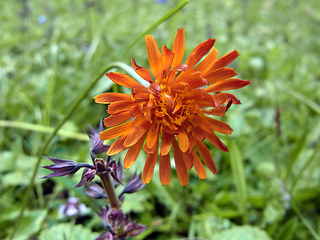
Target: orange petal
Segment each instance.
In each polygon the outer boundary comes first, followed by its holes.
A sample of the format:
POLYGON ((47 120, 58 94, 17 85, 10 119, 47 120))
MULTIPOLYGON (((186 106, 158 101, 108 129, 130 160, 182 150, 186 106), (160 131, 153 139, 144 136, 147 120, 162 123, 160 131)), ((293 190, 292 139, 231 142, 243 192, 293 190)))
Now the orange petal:
POLYGON ((191 132, 186 133, 188 134, 189 142, 189 147, 188 152, 192 152, 194 148, 196 143, 196 139, 194 135, 194 132, 193 131, 191 132))
POLYGON ((233 68, 229 68, 225 67, 226 68, 220 68, 212 72, 210 72, 210 74, 205 75, 205 77, 209 83, 210 84, 215 83, 219 81, 234 77, 234 76, 238 75, 237 74, 233 68))
POLYGON ((148 89, 148 88, 145 87, 141 85, 137 85, 133 87, 132 88, 132 96, 134 100, 138 99, 142 99, 147 100, 149 99, 149 95, 150 93, 148 89))
POLYGON ((130 111, 131 109, 132 108, 142 103, 140 102, 135 102, 124 100, 126 101, 119 101, 111 103, 108 107, 108 113, 111 114, 115 114, 126 111, 130 111))
POLYGON ((145 68, 138 66, 133 58, 131 58, 132 67, 133 67, 136 72, 140 77, 144 79, 150 83, 153 83, 154 82, 151 75, 150 71, 146 68, 145 68))
POLYGON ((125 135, 131 131, 132 131, 133 127, 132 125, 132 121, 130 121, 125 123, 108 129, 100 133, 100 138, 101 140, 105 140, 112 139, 118 137, 122 135, 125 135))
POLYGON ((151 35, 147 35, 145 38, 146 45, 148 56, 150 67, 152 72, 156 79, 160 80, 162 79, 163 67, 162 62, 161 55, 155 40, 151 35))
POLYGON ((179 147, 175 139, 172 142, 173 145, 174 157, 176 168, 178 178, 181 185, 183 186, 188 184, 188 172, 184 161, 182 152, 179 147))
POLYGON ((149 124, 150 123, 146 121, 145 124, 142 125, 134 128, 128 135, 124 143, 124 146, 129 147, 135 144, 138 140, 144 136, 148 129, 149 124))
POLYGON ((230 135, 232 133, 233 129, 227 124, 223 122, 212 118, 208 118, 210 122, 211 127, 216 131, 221 133, 230 135))
POLYGON ((125 139, 127 135, 126 135, 124 136, 123 136, 116 140, 110 147, 107 153, 107 155, 110 155, 111 156, 116 154, 120 152, 125 150, 126 148, 123 144, 125 139))
POLYGON ((164 45, 163 45, 161 53, 162 57, 163 70, 166 74, 169 71, 172 64, 173 59, 175 54, 169 49, 164 45))
POLYGON ((221 104, 229 102, 231 100, 232 100, 232 104, 241 104, 240 100, 236 98, 233 94, 227 93, 218 93, 212 96, 212 97, 216 103, 221 104))
POLYGON ((177 139, 181 150, 183 151, 181 152, 186 152, 188 150, 189 146, 189 140, 187 135, 185 131, 183 130, 182 129, 178 135, 177 134, 177 139))
POLYGON ((220 108, 215 108, 208 110, 204 110, 203 113, 211 115, 220 116, 224 116, 226 112, 229 109, 225 106, 221 106, 220 108))
POLYGON ((207 137, 207 138, 211 144, 212 144, 217 148, 225 152, 228 152, 228 148, 213 132, 212 134, 208 134, 207 137))
POLYGON ((193 166, 193 157, 191 153, 186 152, 182 152, 183 158, 183 159, 188 170, 192 170, 191 169, 193 166))
POLYGON ((153 121, 153 122, 149 130, 148 131, 146 142, 145 146, 150 149, 151 148, 155 145, 157 140, 159 137, 159 130, 160 128, 156 121, 153 121))
MULTIPOLYGON (((158 158, 158 148, 157 146, 157 150, 153 153, 149 154, 148 155, 146 159, 145 166, 144 166, 142 178, 144 183, 149 183, 152 177, 154 170, 154 168, 158 158)), ((157 140, 157 144, 158 146, 158 141, 157 140)))
POLYGON ((126 112, 122 112, 115 114, 111 115, 107 118, 104 119, 104 125, 107 127, 112 127, 122 123, 132 118, 133 117, 130 111, 124 111, 126 112))
POLYGON ((206 165, 211 171, 212 173, 216 174, 217 172, 217 170, 214 162, 210 152, 206 145, 203 142, 197 141, 196 147, 202 159, 206 165))
POLYGON ((170 156, 168 155, 160 155, 159 162, 159 173, 160 181, 162 185, 169 185, 170 183, 171 166, 170 161, 170 156))
POLYGON ((174 58, 172 64, 172 68, 174 68, 180 65, 182 61, 184 56, 185 46, 185 37, 184 30, 185 29, 182 28, 178 29, 176 36, 175 36, 173 48, 174 58))
POLYGON ((116 101, 129 100, 131 100, 132 96, 128 94, 120 93, 103 93, 95 97, 94 98, 95 102, 98 103, 108 104, 116 101))
MULTIPOLYGON (((202 116, 196 116, 192 118, 192 123, 199 128, 201 128, 204 132, 208 132, 211 133, 213 129, 212 128, 211 124, 210 123, 210 119, 211 119, 210 117, 202 116)), ((195 135, 196 137, 196 134, 195 135)))
POLYGON ((205 167, 203 165, 196 152, 193 150, 192 154, 193 158, 193 164, 196 171, 199 177, 199 179, 206 179, 207 177, 205 167))
POLYGON ((194 65, 200 61, 203 56, 209 52, 209 51, 213 46, 216 40, 211 38, 201 43, 193 50, 185 63, 187 65, 191 68, 193 68, 194 65))
POLYGON ((165 131, 163 131, 162 136, 162 141, 161 145, 160 150, 161 155, 167 155, 169 152, 171 148, 173 139, 173 136, 165 131))
POLYGON ((139 85, 139 83, 132 78, 125 74, 121 73, 115 73, 111 72, 106 74, 107 77, 117 84, 118 84, 125 87, 131 88, 136 85, 139 85))
POLYGON ((124 168, 129 169, 136 160, 142 148, 144 141, 145 137, 141 137, 136 143, 137 144, 132 145, 129 149, 124 159, 124 168))
POLYGON ((198 71, 201 72, 202 76, 203 76, 208 72, 215 62, 217 58, 218 52, 216 48, 212 48, 212 49, 209 53, 204 59, 204 60, 199 63, 194 69, 194 71, 198 71))
POLYGON ((230 52, 227 54, 218 59, 214 64, 211 69, 211 70, 221 68, 226 66, 232 62, 239 56, 239 52, 237 50, 233 50, 235 51, 230 52))
POLYGON ((208 87, 204 89, 207 92, 218 92, 223 91, 236 89, 244 87, 251 83, 250 81, 234 78, 232 79, 228 79, 217 82, 208 87))

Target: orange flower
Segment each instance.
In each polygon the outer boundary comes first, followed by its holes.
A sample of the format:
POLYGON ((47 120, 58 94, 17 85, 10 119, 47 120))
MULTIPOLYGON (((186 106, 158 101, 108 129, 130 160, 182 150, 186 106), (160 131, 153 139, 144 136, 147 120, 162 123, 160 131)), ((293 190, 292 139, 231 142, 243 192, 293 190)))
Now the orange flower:
POLYGON ((150 67, 153 77, 148 69, 138 66, 135 61, 131 60, 133 68, 139 76, 148 82, 148 86, 144 86, 123 73, 107 73, 106 76, 116 83, 132 90, 132 94, 116 93, 103 93, 94 98, 97 103, 110 104, 108 108, 109 117, 104 119, 104 124, 108 129, 100 133, 101 140, 118 138, 110 147, 107 155, 113 155, 129 148, 124 160, 124 168, 130 168, 137 158, 142 147, 147 154, 147 156, 143 172, 143 183, 149 183, 153 174, 155 165, 159 157, 159 166, 160 180, 163 185, 168 185, 170 181, 170 173, 171 169, 169 152, 172 147, 178 177, 182 186, 188 184, 188 170, 194 167, 200 179, 206 179, 206 173, 203 163, 215 174, 217 173, 215 164, 208 148, 203 142, 205 138, 217 148, 223 151, 229 151, 215 134, 217 132, 224 134, 231 134, 232 128, 224 122, 213 119, 210 115, 223 116, 231 105, 241 103, 233 94, 219 92, 240 88, 251 83, 234 77, 237 75, 233 68, 225 67, 238 57, 239 53, 235 50, 218 59, 217 58, 217 50, 213 46, 216 39, 209 39, 199 44, 191 53, 185 63, 181 64, 184 56, 185 46, 184 29, 178 29, 172 51, 163 45, 161 52, 151 34, 145 37, 150 67), (206 57, 201 61, 200 60, 208 53, 206 57))

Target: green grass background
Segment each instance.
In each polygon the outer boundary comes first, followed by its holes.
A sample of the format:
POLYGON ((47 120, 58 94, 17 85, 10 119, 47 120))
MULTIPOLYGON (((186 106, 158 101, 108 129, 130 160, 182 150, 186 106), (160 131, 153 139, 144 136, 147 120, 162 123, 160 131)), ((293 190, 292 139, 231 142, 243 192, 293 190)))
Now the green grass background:
MULTIPOLYGON (((233 65, 242 79, 253 81, 250 86, 233 92, 243 104, 232 106, 224 120, 234 128, 233 135, 222 138, 229 147, 230 153, 223 153, 212 147, 211 151, 220 173, 215 176, 208 172, 208 181, 199 181, 194 171, 190 171, 190 185, 181 188, 173 170, 171 186, 163 188, 159 183, 157 166, 151 183, 138 193, 127 196, 123 208, 132 218, 150 227, 137 239, 184 239, 259 240, 320 239, 320 169, 319 165, 320 107, 320 27, 320 2, 316 0, 301 1, 247 0, 235 1, 192 0, 167 20, 154 24, 178 5, 178 1, 170 0, 165 3, 149 0, 88 0, 62 1, 14 0, 0 2, 0 196, 0 239, 9 239, 15 229, 14 239, 93 239, 103 230, 101 221, 94 212, 106 202, 93 200, 83 194, 81 189, 71 189, 80 179, 80 173, 72 178, 39 179, 49 172, 41 169, 36 172, 34 185, 27 190, 34 171, 38 166, 39 155, 89 162, 87 133, 89 124, 97 126, 100 119, 106 116, 104 105, 95 104, 92 98, 99 93, 115 90, 123 91, 105 77, 99 78, 99 74, 112 62, 122 62, 129 65, 131 56, 142 66, 148 65, 143 33, 153 34, 159 46, 165 44, 171 48, 177 28, 184 27, 186 35, 186 57, 197 44, 211 37, 216 38, 216 46, 221 56, 236 48, 241 54, 233 65), (58 216, 57 210, 68 196, 76 196, 89 207, 89 211, 84 217, 74 220, 58 216), (53 130, 65 119, 65 123, 58 134, 52 135, 53 130), (100 80, 85 95, 84 91, 96 78, 100 80), (17 228, 16 223, 26 202, 26 208, 17 228), (83 95, 83 101, 76 102, 83 95)), ((136 170, 141 173, 145 156, 141 154, 131 170, 124 172, 129 176, 136 170)), ((39 165, 49 165, 47 159, 42 159, 39 165)), ((116 158, 123 159, 121 154, 116 158)))

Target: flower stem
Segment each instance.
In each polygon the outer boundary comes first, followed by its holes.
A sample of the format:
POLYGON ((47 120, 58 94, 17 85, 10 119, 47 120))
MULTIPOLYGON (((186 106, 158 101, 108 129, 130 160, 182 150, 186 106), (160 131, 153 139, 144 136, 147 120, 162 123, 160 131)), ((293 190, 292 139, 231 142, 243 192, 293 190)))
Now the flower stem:
POLYGON ((104 188, 109 200, 110 206, 113 208, 120 209, 121 205, 121 204, 117 195, 115 191, 115 189, 111 179, 110 174, 109 172, 104 172, 103 174, 99 174, 99 176, 102 182, 104 188))

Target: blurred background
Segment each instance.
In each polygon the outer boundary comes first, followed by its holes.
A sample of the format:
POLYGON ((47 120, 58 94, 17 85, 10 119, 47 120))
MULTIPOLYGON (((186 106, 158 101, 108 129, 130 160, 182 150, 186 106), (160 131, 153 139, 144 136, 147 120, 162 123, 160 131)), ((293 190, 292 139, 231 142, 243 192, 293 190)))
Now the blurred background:
MULTIPOLYGON (((241 53, 233 65, 240 77, 252 81, 250 86, 233 92, 241 101, 243 105, 233 105, 224 119, 234 130, 233 135, 221 138, 229 147, 230 153, 224 153, 212 147, 211 151, 219 171, 215 176, 208 172, 208 180, 199 180, 194 171, 190 171, 190 184, 181 188, 174 171, 171 186, 161 187, 157 166, 151 183, 138 193, 127 196, 123 209, 133 219, 150 227, 136 239, 186 239, 259 240, 320 239, 320 168, 319 164, 320 108, 320 27, 320 1, 276 0, 227 0, 223 1, 201 0, 192 0, 179 11, 148 33, 154 36, 159 46, 165 44, 171 49, 177 29, 183 27, 186 35, 186 57, 197 44, 211 37, 216 38, 215 46, 221 56, 235 49, 241 53)), ((135 43, 135 39, 180 3, 175 0, 86 0, 64 1, 14 0, 0 2, 0 177, 0 238, 5 240, 12 231, 23 204, 25 193, 44 143, 87 86, 112 62, 119 61, 129 65, 132 56, 140 66, 149 66, 143 36, 135 43)), ((81 173, 69 178, 39 179, 51 171, 39 168, 29 203, 15 235, 15 239, 66 239, 64 233, 75 229, 74 239, 95 239, 104 229, 96 211, 105 204, 105 200, 94 200, 83 193, 83 189, 71 189, 80 179, 81 173), (86 205, 87 211, 80 216, 72 218, 59 214, 58 208, 67 202, 69 197, 76 197, 86 205)), ((45 155, 82 162, 90 162, 88 151, 90 144, 86 135, 90 125, 97 127, 100 120, 106 116, 106 105, 94 104, 93 97, 103 92, 112 91, 115 87, 106 77, 102 77, 79 105, 50 144, 45 155)), ((145 156, 141 154, 131 170, 123 170, 127 176, 132 175, 136 171, 141 172, 145 156)), ((51 164, 47 159, 42 159, 41 166, 51 164)), ((120 153, 115 159, 124 159, 120 153)))

